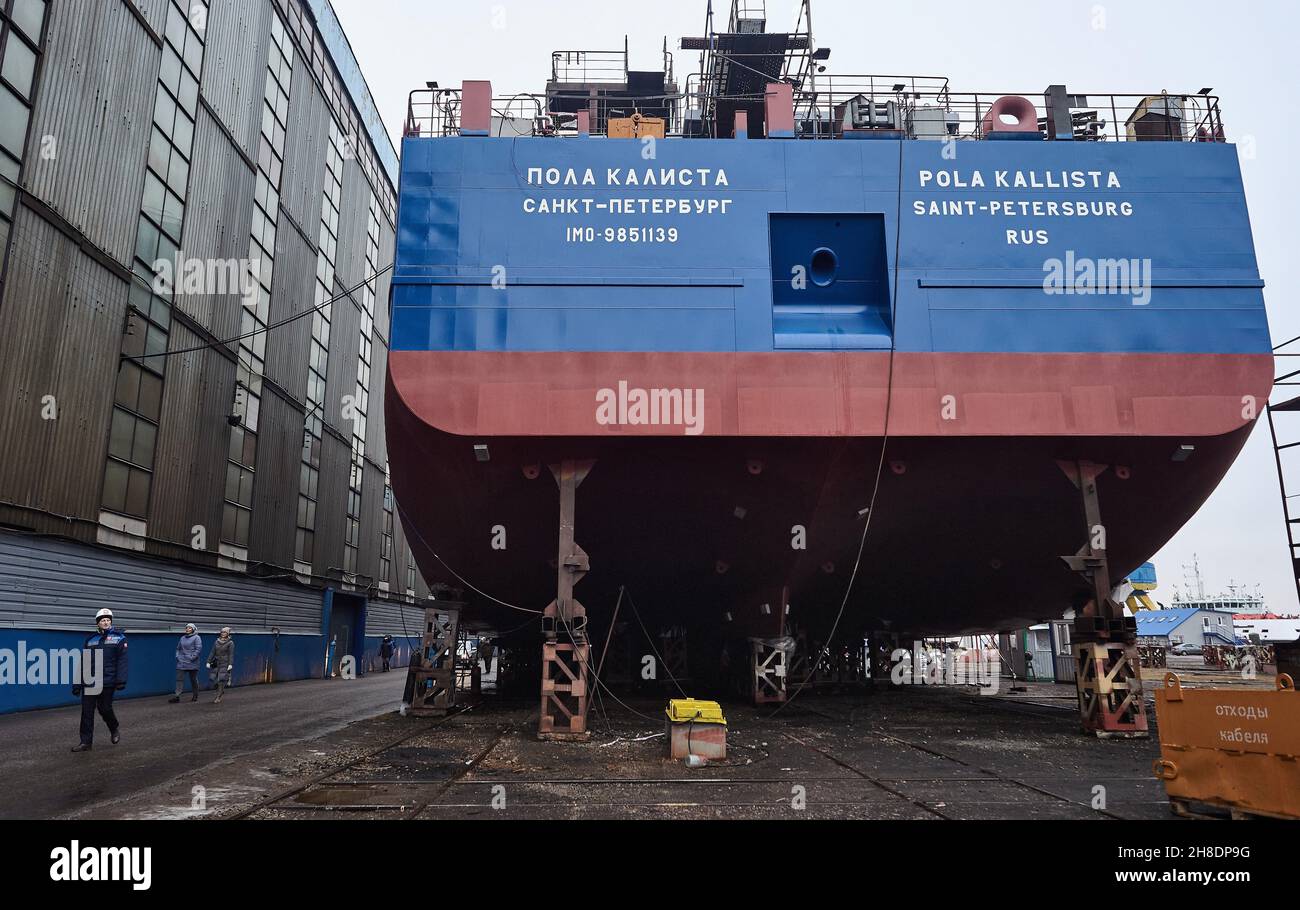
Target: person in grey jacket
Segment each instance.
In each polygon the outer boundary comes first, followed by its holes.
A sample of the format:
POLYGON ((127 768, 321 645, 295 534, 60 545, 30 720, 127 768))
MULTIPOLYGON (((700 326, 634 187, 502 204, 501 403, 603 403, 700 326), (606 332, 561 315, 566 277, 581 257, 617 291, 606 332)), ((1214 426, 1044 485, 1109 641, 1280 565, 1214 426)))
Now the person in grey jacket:
POLYGON ((233 668, 234 645, 230 627, 223 627, 218 638, 214 644, 207 663, 212 678, 217 687, 217 694, 213 701, 219 704, 222 700, 226 685, 230 682, 233 668))
POLYGON ((198 701, 199 687, 197 673, 200 665, 202 646, 202 638, 197 634, 195 625, 190 623, 185 626, 185 633, 179 640, 175 650, 176 662, 176 685, 174 697, 168 699, 169 703, 178 703, 183 692, 185 675, 188 675, 192 692, 191 702, 198 701))

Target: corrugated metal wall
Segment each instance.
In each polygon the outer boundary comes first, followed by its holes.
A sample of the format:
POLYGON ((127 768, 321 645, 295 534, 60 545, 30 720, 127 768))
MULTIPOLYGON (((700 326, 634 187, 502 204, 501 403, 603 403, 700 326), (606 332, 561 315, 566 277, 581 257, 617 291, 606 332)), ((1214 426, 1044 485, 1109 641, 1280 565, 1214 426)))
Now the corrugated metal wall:
POLYGON ((292 584, 263 581, 236 574, 202 570, 174 563, 131 556, 116 551, 49 539, 0 532, 0 624, 13 627, 94 630, 94 612, 105 605, 114 611, 115 623, 129 631, 179 631, 187 621, 208 628, 230 625, 236 631, 264 631, 276 625, 284 633, 319 633, 323 592, 292 584), (48 584, 50 577, 61 579, 57 588, 48 584))
MULTIPOLYGON (((191 547, 195 525, 205 528, 206 550, 216 553, 219 543, 230 428, 225 418, 231 411, 235 382, 235 363, 214 350, 176 355, 168 358, 149 512, 149 536, 191 547)), ((176 321, 169 340, 174 351, 199 346, 201 339, 176 321)))
POLYGON ((153 29, 160 35, 164 32, 167 14, 167 10, 170 0, 131 0, 153 29))
MULTIPOLYGON (((73 523, 7 508, 6 519, 88 539, 94 538, 128 285, 29 208, 18 206, 10 271, 0 315, 0 439, 6 440, 6 457, 0 461, 0 500, 75 518, 73 523), (58 420, 40 420, 41 397, 55 395, 58 420)), ((161 50, 123 0, 52 4, 45 67, 32 127, 34 137, 53 136, 55 158, 39 156, 39 137, 27 164, 23 185, 113 258, 129 265, 134 243, 161 50)), ((201 260, 238 260, 247 257, 256 173, 229 138, 250 156, 256 153, 271 12, 271 0, 220 0, 209 13, 201 105, 197 116, 184 233, 184 255, 201 260)), ((201 562, 210 559, 219 542, 235 369, 232 360, 210 350, 169 358, 148 523, 148 552, 201 562), (196 524, 207 529, 207 554, 189 549, 196 524)), ((272 331, 267 338, 267 375, 293 402, 268 385, 262 404, 249 559, 281 566, 292 564, 310 324, 309 316, 272 331)), ((304 311, 315 304, 314 282, 330 112, 304 61, 296 57, 285 146, 271 320, 304 311)), ((337 433, 324 435, 314 571, 321 576, 342 566, 352 423, 341 418, 343 398, 356 392, 360 295, 334 303, 325 420, 337 433)), ((387 275, 378 284, 358 570, 377 576, 383 523, 383 398, 389 325, 387 275)), ((370 188, 356 161, 345 161, 335 294, 363 278, 370 188)), ((221 339, 240 332, 240 301, 236 295, 179 295, 175 308, 221 339)), ((177 562, 161 577, 146 558, 138 564, 153 583, 164 576, 183 600, 195 569, 177 562)), ((408 553, 400 518, 396 524, 390 588, 404 594, 408 553)), ((83 607, 95 597, 89 586, 68 593, 58 571, 46 565, 45 587, 83 607)), ((158 33, 164 31, 169 0, 133 0, 158 33)), ((170 350, 200 346, 205 340, 180 319, 173 320, 170 350)), ((380 266, 392 259, 393 229, 381 213, 380 266)), ((13 618, 14 599, 0 597, 0 623, 13 618)), ((138 557, 125 552, 114 559, 124 577, 138 557)), ((223 610, 244 595, 221 600, 223 610)), ((72 627, 85 628, 79 613, 72 627)))
POLYGON ((378 582, 379 578, 379 563, 380 541, 382 533, 382 506, 385 478, 383 469, 367 459, 363 476, 363 491, 361 521, 361 538, 358 556, 358 571, 378 582))
POLYGON ((317 244, 319 236, 326 156, 331 116, 326 101, 299 56, 295 56, 295 73, 291 88, 281 187, 281 204, 317 244))
POLYGON ((407 579, 407 564, 409 556, 409 550, 401 517, 394 506, 394 555, 391 576, 388 580, 392 591, 396 594, 405 594, 407 579))
POLYGON ((4 457, 0 459, 0 498, 67 516, 97 516, 113 393, 112 377, 115 373, 126 310, 127 286, 35 213, 19 205, 4 300, 0 308, 0 437, 4 442, 4 457), (43 397, 54 396, 57 420, 42 418, 43 397))
POLYGON ((303 443, 303 413, 269 389, 262 397, 261 418, 253 496, 253 513, 250 531, 249 560, 287 568, 293 566, 299 477, 303 443))
POLYGON ((350 448, 347 443, 326 432, 323 436, 322 443, 318 504, 316 516, 314 574, 325 575, 332 569, 343 568, 344 524, 347 501, 350 448))
MULTIPOLYGON (((414 535, 408 537, 400 511, 395 506, 394 510, 395 526, 395 548, 397 552, 395 559, 398 575, 398 590, 405 594, 407 578, 407 565, 410 555, 410 542, 415 539, 414 535)), ((430 592, 428 587, 417 567, 415 575, 414 595, 422 599, 428 597, 430 592)))
MULTIPOLYGON (((375 322, 376 331, 387 346, 390 339, 390 321, 389 294, 391 283, 391 271, 387 271, 377 280, 377 292, 375 322)), ((378 265, 381 269, 392 261, 391 253, 394 249, 395 232, 393 226, 388 222, 386 213, 380 212, 380 240, 381 260, 378 265)))
POLYGON ((367 423, 366 456, 382 467, 387 464, 387 443, 385 429, 385 416, 382 393, 385 387, 383 381, 386 374, 388 352, 384 342, 375 335, 373 339, 371 361, 372 377, 379 377, 378 388, 371 393, 371 403, 367 423))
POLYGON ((26 160, 22 186, 51 206, 96 244, 122 263, 129 263, 135 240, 161 52, 129 9, 120 1, 51 4, 43 75, 31 127, 34 149, 26 160), (36 152, 44 135, 52 138, 54 157, 47 158, 36 152))
MULTIPOLYGON (((275 254, 275 270, 270 311, 272 321, 277 322, 315 307, 315 275, 317 259, 316 252, 285 218, 281 217, 277 231, 275 254)), ((313 318, 305 315, 268 333, 266 351, 266 375, 284 388, 299 402, 305 401, 308 364, 313 318)))
MULTIPOLYGON (((324 421, 350 439, 353 425, 351 420, 343 420, 342 413, 342 396, 355 397, 359 351, 360 312, 358 303, 346 298, 333 303, 330 336, 329 364, 324 412, 324 421)), ((382 403, 383 377, 372 372, 372 394, 369 414, 382 403)))
MULTIPOLYGON (((400 512, 395 503, 394 512, 394 575, 393 590, 404 595, 407 589, 407 569, 410 558, 410 542, 415 538, 408 535, 400 512)), ((429 590, 417 567, 414 588, 415 596, 426 599, 429 595, 429 590)))
MULTIPOLYGON (((272 9, 267 0, 218 0, 210 5, 201 93, 234 137, 247 156, 256 158, 266 78, 272 9)), ((296 72, 293 82, 299 81, 296 72)))
POLYGON ((366 622, 366 636, 391 634, 396 637, 413 639, 417 644, 422 634, 424 614, 424 606, 402 605, 392 601, 371 600, 368 604, 366 622))
MULTIPOLYGON (((197 116, 183 237, 184 253, 187 258, 227 260, 247 260, 255 189, 255 171, 239 156, 210 113, 200 106, 197 116)), ((175 305, 221 339, 239 334, 241 300, 237 295, 177 294, 175 305)))
MULTIPOLYGON (((366 233, 369 214, 369 205, 372 194, 363 172, 356 160, 345 160, 336 264, 337 281, 345 288, 351 288, 360 282, 364 276, 366 233)), ((388 263, 386 258, 379 266, 388 263)))

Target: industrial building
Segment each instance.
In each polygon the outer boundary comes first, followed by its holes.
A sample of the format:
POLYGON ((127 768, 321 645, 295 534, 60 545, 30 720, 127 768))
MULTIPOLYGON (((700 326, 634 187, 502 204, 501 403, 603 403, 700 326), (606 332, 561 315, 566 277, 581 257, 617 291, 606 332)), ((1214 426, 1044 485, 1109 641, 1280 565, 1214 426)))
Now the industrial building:
MULTIPOLYGON (((236 684, 334 673, 350 653, 363 673, 380 634, 416 630, 431 594, 412 561, 388 480, 383 401, 389 335, 388 274, 394 243, 397 156, 329 0, 98 0, 92 3, 0 0, 0 243, 0 439, 0 652, 80 647, 98 609, 109 606, 132 645, 131 696, 172 687, 174 637, 191 621, 207 636, 229 624, 238 642, 236 684)), ((69 702, 67 685, 0 685, 0 712, 69 702)))
POLYGON ((1138 639, 1171 648, 1181 645, 1201 647, 1207 645, 1222 645, 1233 646, 1235 642, 1232 614, 1203 608, 1173 608, 1169 609, 1140 611, 1136 617, 1138 639))

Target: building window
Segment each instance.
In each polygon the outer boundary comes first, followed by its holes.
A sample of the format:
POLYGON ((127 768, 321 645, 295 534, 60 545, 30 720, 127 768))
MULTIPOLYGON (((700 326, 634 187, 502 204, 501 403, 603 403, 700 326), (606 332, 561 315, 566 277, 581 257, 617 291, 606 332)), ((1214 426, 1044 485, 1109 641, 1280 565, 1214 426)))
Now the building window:
POLYGON ((3 268, 12 228, 20 173, 31 115, 31 107, 47 6, 46 0, 0 0, 0 268, 3 268))
POLYGON ((393 506, 394 502, 391 485, 391 472, 387 465, 385 471, 385 481, 383 507, 383 527, 381 541, 380 564, 379 579, 391 583, 391 571, 394 540, 393 536, 394 522, 393 506))

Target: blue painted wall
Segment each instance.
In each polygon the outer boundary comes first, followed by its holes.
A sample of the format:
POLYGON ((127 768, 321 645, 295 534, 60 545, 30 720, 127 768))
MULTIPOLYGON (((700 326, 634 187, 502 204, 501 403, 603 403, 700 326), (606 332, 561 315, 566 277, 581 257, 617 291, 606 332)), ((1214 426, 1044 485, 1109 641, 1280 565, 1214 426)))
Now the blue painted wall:
MULTIPOLYGON (((321 676, 323 669, 323 639, 317 635, 280 635, 278 651, 272 634, 235 634, 235 665, 232 682, 237 686, 321 676)), ((127 631, 130 660, 128 687, 117 694, 119 698, 165 694, 175 690, 175 648, 179 635, 174 633, 132 633, 127 631)), ((0 684, 0 713, 78 703, 67 685, 6 684, 0 684)), ((89 634, 65 631, 0 629, 0 649, 16 653, 20 641, 26 642, 26 649, 80 649, 89 634)), ((203 641, 203 666, 198 670, 202 689, 211 688, 205 663, 218 633, 200 631, 203 641)))
MULTIPOLYGON (((278 651, 270 634, 236 634, 234 686, 324 677, 325 643, 324 635, 280 635, 278 651)), ((128 632, 130 663, 128 687, 117 694, 118 698, 161 696, 175 691, 175 645, 180 635, 171 633, 134 633, 128 632)), ((24 710, 74 704, 79 701, 66 685, 0 684, 0 714, 24 710)), ((28 650, 80 649, 89 633, 59 631, 0 629, 0 648, 17 654, 19 641, 25 642, 28 650)), ((378 653, 382 636, 368 635, 357 665, 360 676, 383 667, 378 653)), ((405 672, 413 644, 418 648, 418 640, 395 635, 397 650, 390 663, 395 672, 405 672)), ((212 689, 205 663, 218 633, 202 631, 204 664, 199 671, 201 690, 212 689)))
MULTIPOLYGON (((808 141, 660 140, 647 160, 640 143, 612 139, 406 138, 403 147, 393 304, 393 350, 571 350, 774 351, 781 333, 774 323, 773 281, 789 279, 773 273, 770 216, 781 213, 874 213, 882 216, 899 351, 1265 353, 1271 349, 1236 147, 1217 143, 1137 142, 957 142, 955 158, 944 158, 945 143, 924 141, 808 141), (1079 259, 1150 259, 1151 297, 1142 306, 1118 296, 1044 294, 1045 261, 1072 253, 1079 259), (708 169, 710 186, 646 186, 644 173, 708 169), (723 202, 728 211, 639 213, 640 205, 723 202), (636 214, 609 213, 624 198, 639 208, 636 214), (574 240, 571 228, 593 228, 594 239, 574 240), (1015 187, 1016 173, 1045 186, 1015 187), (1006 232, 1025 233, 1035 242, 1010 242, 1006 232), (556 202, 561 214, 528 212, 556 202), (635 186, 624 186, 629 169, 642 175, 635 186), (659 236, 675 229, 676 243, 659 236), (562 211, 574 199, 578 212, 562 211)), ((879 339, 866 332, 860 345, 878 348, 879 339)))

